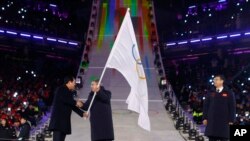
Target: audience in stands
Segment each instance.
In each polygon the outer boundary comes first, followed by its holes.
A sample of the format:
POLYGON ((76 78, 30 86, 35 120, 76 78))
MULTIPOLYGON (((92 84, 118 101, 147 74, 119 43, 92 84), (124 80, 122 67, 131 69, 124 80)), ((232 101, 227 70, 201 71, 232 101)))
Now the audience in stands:
POLYGON ((35 127, 39 122, 43 116, 47 113, 52 101, 54 89, 56 87, 61 83, 61 80, 67 71, 71 73, 71 65, 70 61, 50 59, 45 57, 43 63, 36 63, 38 62, 36 58, 23 59, 22 57, 18 57, 18 55, 12 54, 12 58, 8 53, 2 53, 0 56, 0 65, 5 69, 0 69, 0 111, 1 127, 0 138, 12 138, 21 137, 28 138, 26 131, 31 129, 26 129, 29 122, 31 127, 35 127))
MULTIPOLYGON (((192 5, 186 5, 183 3, 190 3, 183 1, 181 4, 174 1, 168 5, 172 5, 168 8, 166 3, 165 9, 168 13, 164 15, 161 12, 157 13, 156 11, 156 17, 159 17, 157 22, 160 26, 158 28, 159 36, 169 41, 186 39, 191 38, 195 38, 220 34, 226 33, 237 32, 235 31, 243 32, 249 29, 249 25, 250 19, 246 17, 250 16, 249 12, 250 8, 249 1, 243 1, 238 0, 234 1, 226 1, 222 3, 213 1, 207 2, 202 2, 198 4, 192 5), (161 24, 164 20, 165 24, 161 24)), ((163 7, 162 2, 159 2, 155 2, 156 7, 163 7)))

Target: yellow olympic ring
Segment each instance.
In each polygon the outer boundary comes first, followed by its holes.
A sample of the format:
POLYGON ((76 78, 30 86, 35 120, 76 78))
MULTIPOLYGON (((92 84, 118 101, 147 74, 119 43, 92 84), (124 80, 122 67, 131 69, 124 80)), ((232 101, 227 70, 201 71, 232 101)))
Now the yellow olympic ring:
POLYGON ((141 76, 139 70, 138 65, 143 65, 140 63, 141 61, 140 57, 139 59, 136 59, 136 70, 139 78, 142 79, 146 79, 146 77, 145 76, 141 76), (139 63, 138 64, 138 62, 139 62, 139 63))

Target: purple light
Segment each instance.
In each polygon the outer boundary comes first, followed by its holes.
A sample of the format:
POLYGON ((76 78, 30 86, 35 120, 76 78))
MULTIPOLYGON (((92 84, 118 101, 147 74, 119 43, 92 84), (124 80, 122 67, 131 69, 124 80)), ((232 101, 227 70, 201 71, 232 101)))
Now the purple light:
POLYGON ((58 40, 58 42, 66 44, 68 42, 63 40, 58 40))
POLYGON ((234 34, 230 35, 230 37, 237 37, 242 35, 240 34, 234 34))
POLYGON ((193 43, 200 42, 200 39, 195 39, 197 40, 192 40, 189 42, 193 43))
POLYGON ((38 39, 42 40, 44 38, 40 36, 33 36, 34 39, 38 39))
POLYGON ((179 45, 186 44, 188 42, 186 41, 181 41, 183 42, 178 42, 179 45))
POLYGON ((220 0, 217 2, 226 2, 226 0, 220 0))
POLYGON ((56 7, 58 6, 54 4, 50 4, 51 7, 56 7))
POLYGON ((20 35, 24 37, 31 37, 31 35, 22 33, 20 35))
POLYGON ((165 45, 170 46, 176 45, 176 43, 168 43, 165 45))
POLYGON ((54 41, 55 43, 56 39, 52 38, 47 38, 48 41, 54 41))
POLYGON ((250 32, 247 32, 243 35, 250 35, 250 32))
POLYGON ((217 39, 224 39, 228 37, 229 36, 226 35, 222 36, 218 36, 217 39))
POLYGON ((209 41, 213 39, 211 38, 206 38, 202 39, 202 41, 209 41))
POLYGON ((4 30, 0 30, 0 33, 4 33, 4 30))
POLYGON ((193 6, 189 6, 190 9, 193 8, 197 7, 194 5, 193 6))
POLYGON ((14 35, 18 35, 16 34, 18 33, 10 31, 6 31, 6 33, 14 35))
POLYGON ((76 45, 77 47, 78 43, 74 42, 68 42, 68 44, 72 45, 76 45))

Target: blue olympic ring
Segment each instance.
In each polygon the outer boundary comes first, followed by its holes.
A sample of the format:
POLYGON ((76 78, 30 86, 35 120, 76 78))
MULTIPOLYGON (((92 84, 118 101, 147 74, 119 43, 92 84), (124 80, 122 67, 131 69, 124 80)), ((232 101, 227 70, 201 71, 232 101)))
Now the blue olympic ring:
POLYGON ((133 44, 132 49, 132 55, 137 64, 142 65, 142 62, 140 60, 142 59, 138 58, 138 60, 135 56, 134 50, 135 48, 135 44, 133 44), (139 61, 141 62, 138 62, 139 61))

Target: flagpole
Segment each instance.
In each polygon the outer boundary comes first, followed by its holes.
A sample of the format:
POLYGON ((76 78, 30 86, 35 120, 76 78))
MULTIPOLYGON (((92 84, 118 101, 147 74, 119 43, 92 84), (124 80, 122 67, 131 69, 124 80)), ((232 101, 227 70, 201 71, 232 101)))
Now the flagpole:
MULTIPOLYGON (((103 78, 105 72, 107 68, 107 63, 108 63, 110 59, 110 55, 111 57, 113 53, 113 49, 112 49, 108 59, 107 60, 107 61, 101 75, 98 83, 98 86, 100 86, 100 84, 103 78)), ((93 102, 96 96, 96 92, 95 92, 93 97, 92 98, 91 102, 90 103, 87 111, 87 115, 88 115, 93 104, 93 102)), ((126 17, 127 13, 128 11, 129 13, 130 8, 127 8, 127 11, 125 15, 126 17)), ((118 39, 119 37, 119 31, 117 37, 118 39)), ((113 46, 114 46, 116 42, 115 42, 113 46)), ((121 26, 122 28, 123 23, 121 26)))
MULTIPOLYGON (((98 83, 98 87, 100 87, 100 84, 102 80, 107 67, 106 68, 107 63, 106 62, 104 69, 105 70, 103 70, 98 83)), ((95 92, 93 97, 92 98, 92 99, 89 106, 87 112, 87 116, 89 114, 90 110, 90 109, 92 106, 94 100, 96 96, 96 92, 95 92)))

